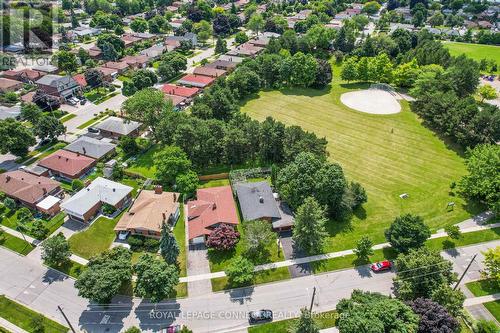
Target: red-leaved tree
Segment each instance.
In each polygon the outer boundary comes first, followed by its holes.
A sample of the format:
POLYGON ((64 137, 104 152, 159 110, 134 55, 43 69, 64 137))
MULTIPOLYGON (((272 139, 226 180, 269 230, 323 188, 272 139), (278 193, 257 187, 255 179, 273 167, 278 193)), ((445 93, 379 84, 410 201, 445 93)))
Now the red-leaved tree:
POLYGON ((213 230, 208 237, 206 244, 208 247, 217 249, 218 250, 229 250, 234 248, 238 242, 240 237, 239 232, 235 231, 233 227, 229 225, 225 224, 221 224, 213 230))

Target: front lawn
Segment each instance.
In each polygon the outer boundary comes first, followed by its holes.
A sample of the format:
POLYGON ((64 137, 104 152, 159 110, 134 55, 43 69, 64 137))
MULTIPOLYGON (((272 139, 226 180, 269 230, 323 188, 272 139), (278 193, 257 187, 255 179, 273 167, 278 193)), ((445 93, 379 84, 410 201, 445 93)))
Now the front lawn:
POLYGON ((214 292, 236 288, 267 283, 278 281, 287 280, 291 278, 291 276, 287 267, 280 267, 278 268, 255 272, 254 278, 252 282, 246 285, 241 285, 235 286, 230 284, 227 277, 223 277, 211 279, 212 291, 214 292))
MULTIPOLYGON (((64 212, 61 212, 49 219, 42 219, 46 228, 48 229, 48 233, 44 239, 49 236, 55 231, 64 223, 64 219, 66 215, 64 212)), ((3 206, 0 210, 3 214, 0 223, 7 227, 15 230, 17 227, 17 218, 18 210, 14 212, 10 211, 5 207, 3 206)), ((32 237, 36 238, 33 231, 33 226, 35 221, 34 219, 27 223, 26 226, 28 230, 26 234, 32 237)))
POLYGON ((29 243, 20 238, 11 235, 6 232, 1 232, 0 235, 0 246, 2 246, 9 249, 22 255, 26 255, 32 251, 35 247, 29 243))
POLYGON ((66 115, 61 118, 60 119, 62 123, 69 121, 69 120, 74 118, 78 115, 71 113, 66 115))
POLYGON ((110 247, 116 236, 114 229, 123 212, 113 219, 110 219, 102 216, 97 219, 90 227, 83 231, 77 233, 70 237, 68 241, 72 252, 81 257, 88 259, 106 250, 110 247))
POLYGON ((500 321, 500 301, 494 301, 492 302, 484 303, 485 308, 494 316, 497 321, 500 321))
POLYGON ((67 333, 69 329, 62 325, 16 302, 9 299, 2 295, 0 295, 0 316, 15 325, 29 332, 35 332, 37 328, 33 324, 33 319, 38 317, 42 319, 42 321, 44 332, 57 333, 67 333))
POLYGON ((63 273, 76 279, 77 279, 82 272, 86 269, 86 266, 80 264, 71 260, 69 260, 69 261, 59 266, 55 265, 48 266, 63 273))
POLYGON ((497 283, 487 279, 483 280, 477 281, 467 283, 466 285, 468 289, 472 292, 474 296, 478 297, 490 295, 498 293, 500 293, 500 287, 497 283))
POLYGON ((335 67, 333 85, 322 90, 294 88, 277 91, 261 91, 258 97, 247 101, 242 107, 242 111, 255 119, 261 121, 270 116, 289 125, 297 125, 328 140, 329 160, 340 164, 349 180, 360 182, 367 192, 368 202, 355 212, 351 221, 330 221, 327 226, 330 235, 323 252, 331 252, 353 248, 363 235, 370 235, 375 244, 385 242, 384 232, 399 214, 409 213, 421 215, 433 231, 462 221, 480 212, 485 208, 468 202, 450 189, 450 183, 459 181, 466 172, 462 151, 443 140, 434 132, 422 125, 420 118, 411 111, 407 102, 401 101, 402 112, 392 115, 376 115, 359 112, 348 108, 340 102, 341 93, 368 88, 368 84, 347 84, 339 79, 340 68, 335 67), (447 210, 447 205, 450 201, 455 203, 454 210, 447 210), (398 196, 403 193, 408 193, 409 197, 403 200, 398 196))
POLYGON ((77 129, 84 129, 92 125, 98 121, 102 119, 106 116, 106 113, 100 113, 100 114, 89 120, 83 123, 78 126, 77 125, 77 129))
MULTIPOLYGON (((285 320, 276 321, 268 323, 252 326, 248 328, 248 333, 288 333, 293 326, 297 321, 297 319, 283 319, 285 320)), ((325 312, 317 313, 313 311, 313 316, 315 319, 315 321, 320 329, 324 329, 334 327, 338 318, 338 316, 335 310, 325 312)))

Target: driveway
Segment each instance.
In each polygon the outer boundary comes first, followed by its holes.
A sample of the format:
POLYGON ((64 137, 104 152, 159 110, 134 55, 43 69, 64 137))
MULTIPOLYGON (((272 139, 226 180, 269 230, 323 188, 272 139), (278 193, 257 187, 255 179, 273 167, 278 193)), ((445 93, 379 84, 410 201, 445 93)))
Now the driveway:
MULTIPOLYGON (((305 256, 305 254, 295 248, 293 242, 292 235, 292 231, 284 231, 279 235, 282 248, 284 255, 287 260, 305 256)), ((309 263, 300 264, 289 266, 288 265, 288 269, 292 278, 307 276, 312 274, 312 270, 309 263)))

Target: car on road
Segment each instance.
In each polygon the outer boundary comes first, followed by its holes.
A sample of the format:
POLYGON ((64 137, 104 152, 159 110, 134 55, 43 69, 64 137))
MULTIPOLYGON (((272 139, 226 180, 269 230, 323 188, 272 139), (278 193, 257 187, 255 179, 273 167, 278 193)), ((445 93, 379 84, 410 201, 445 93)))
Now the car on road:
POLYGON ((389 260, 385 260, 383 261, 377 262, 372 264, 371 266, 371 270, 374 272, 379 272, 389 270, 392 268, 392 264, 389 260))
POLYGON ((248 313, 249 322, 250 324, 255 323, 257 323, 267 321, 272 321, 273 319, 273 315, 272 311, 267 309, 262 309, 264 310, 252 311, 248 313))

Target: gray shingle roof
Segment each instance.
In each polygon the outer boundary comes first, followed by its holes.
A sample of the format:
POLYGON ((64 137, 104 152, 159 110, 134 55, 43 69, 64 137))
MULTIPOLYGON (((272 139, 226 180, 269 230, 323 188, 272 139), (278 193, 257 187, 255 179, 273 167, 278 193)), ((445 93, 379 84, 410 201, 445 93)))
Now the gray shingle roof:
POLYGON ((131 121, 116 117, 111 116, 102 122, 92 127, 102 130, 123 135, 127 135, 139 128, 141 124, 139 122, 131 121))
POLYGON ((235 187, 240 205, 244 220, 253 220, 263 218, 281 219, 281 216, 270 185, 265 181, 260 182, 250 183, 239 183, 235 185, 235 187))
POLYGON ((81 137, 65 147, 64 149, 90 157, 97 159, 101 158, 110 152, 115 149, 116 145, 111 143, 106 142, 85 136, 81 137))

